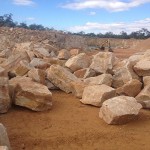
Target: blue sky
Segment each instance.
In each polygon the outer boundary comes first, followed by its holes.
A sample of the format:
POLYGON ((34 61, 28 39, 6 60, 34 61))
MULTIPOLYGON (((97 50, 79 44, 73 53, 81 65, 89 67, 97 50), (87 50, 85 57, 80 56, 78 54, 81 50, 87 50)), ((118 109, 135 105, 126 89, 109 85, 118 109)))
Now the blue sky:
POLYGON ((100 33, 104 33, 110 31, 115 33, 119 33, 123 30, 129 33, 133 31, 136 31, 142 28, 146 28, 150 30, 150 0, 60 0, 4 0, 0 0, 0 15, 11 13, 13 14, 13 19, 19 22, 25 22, 28 24, 36 23, 41 24, 48 27, 53 27, 59 30, 65 30, 73 32, 78 32, 83 31, 87 33, 90 32, 100 33))

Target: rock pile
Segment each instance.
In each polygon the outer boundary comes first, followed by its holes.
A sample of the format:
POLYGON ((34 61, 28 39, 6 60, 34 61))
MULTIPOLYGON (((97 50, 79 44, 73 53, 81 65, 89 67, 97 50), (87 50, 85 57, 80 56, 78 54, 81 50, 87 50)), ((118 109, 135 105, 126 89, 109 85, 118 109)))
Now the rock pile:
MULTIPOLYGON (((22 106, 20 107, 25 107, 34 111, 44 111, 52 108, 52 90, 56 89, 60 89, 67 93, 72 93, 77 97, 78 97, 83 104, 89 104, 95 106, 100 107, 100 117, 104 119, 109 124, 118 124, 128 122, 121 119, 130 120, 136 118, 141 107, 146 108, 150 108, 150 69, 148 65, 150 58, 150 51, 132 56, 125 60, 119 60, 112 52, 100 52, 91 56, 78 49, 56 49, 51 45, 49 40, 45 39, 45 41, 32 40, 21 43, 15 43, 9 47, 0 52, 0 113, 5 113, 8 111, 12 104, 22 106)), ((20 34, 22 34, 22 30, 21 30, 20 34)))

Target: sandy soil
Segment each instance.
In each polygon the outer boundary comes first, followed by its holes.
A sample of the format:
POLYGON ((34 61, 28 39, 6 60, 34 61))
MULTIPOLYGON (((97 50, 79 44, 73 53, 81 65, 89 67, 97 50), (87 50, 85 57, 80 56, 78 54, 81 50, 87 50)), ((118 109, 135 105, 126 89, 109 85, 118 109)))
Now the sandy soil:
MULTIPOLYGON (((13 150, 71 150, 148 150, 150 146, 149 147, 150 131, 150 114, 149 110, 141 110, 140 114, 138 119, 125 125, 121 125, 117 126, 108 125, 102 120, 98 117, 99 108, 87 105, 84 105, 80 103, 79 99, 75 98, 73 95, 58 91, 53 91, 53 109, 49 111, 43 112, 34 112, 27 109, 14 106, 7 114, 0 115, 0 122, 4 124, 7 128, 11 144, 13 150)), ((126 56, 120 54, 115 51, 122 58, 127 57, 131 54, 126 52, 126 56)))

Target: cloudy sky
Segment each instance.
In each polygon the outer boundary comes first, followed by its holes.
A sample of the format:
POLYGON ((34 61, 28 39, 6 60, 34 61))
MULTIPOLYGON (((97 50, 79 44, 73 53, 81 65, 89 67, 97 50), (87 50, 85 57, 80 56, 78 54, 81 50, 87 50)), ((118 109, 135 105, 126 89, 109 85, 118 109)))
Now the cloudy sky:
POLYGON ((0 15, 12 13, 14 20, 20 22, 24 22, 28 24, 35 23, 61 30, 65 30, 73 32, 78 32, 83 31, 87 33, 91 32, 98 33, 104 33, 110 31, 116 33, 120 33, 121 31, 125 31, 129 33, 133 31, 136 31, 142 28, 146 28, 150 30, 150 0, 0 0, 0 15))

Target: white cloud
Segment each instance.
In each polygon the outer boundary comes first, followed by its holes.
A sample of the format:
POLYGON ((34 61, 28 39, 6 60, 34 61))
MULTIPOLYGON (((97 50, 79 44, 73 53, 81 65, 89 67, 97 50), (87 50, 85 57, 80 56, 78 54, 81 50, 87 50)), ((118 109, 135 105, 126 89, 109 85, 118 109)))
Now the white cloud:
POLYGON ((96 14, 96 12, 93 12, 93 11, 88 14, 91 16, 97 15, 96 14))
POLYGON ((32 0, 13 0, 13 4, 18 5, 27 6, 31 6, 35 4, 32 0))
POLYGON ((128 23, 123 22, 109 23, 108 24, 93 22, 87 22, 85 25, 79 26, 70 27, 68 30, 72 32, 78 32, 83 31, 87 33, 93 32, 96 33, 101 33, 110 32, 108 31, 115 33, 120 33, 122 31, 126 31, 124 32, 131 33, 132 31, 136 31, 141 29, 142 28, 148 28, 146 29, 150 30, 150 18, 146 18, 146 19, 136 21, 128 23))
POLYGON ((72 2, 70 2, 63 5, 61 7, 69 9, 78 10, 89 8, 102 8, 112 12, 123 11, 127 10, 131 8, 139 6, 143 4, 148 3, 150 2, 150 0, 127 0, 129 1, 121 0, 75 0, 72 2))
POLYGON ((36 19, 33 17, 29 17, 25 19, 29 21, 34 21, 36 19))

